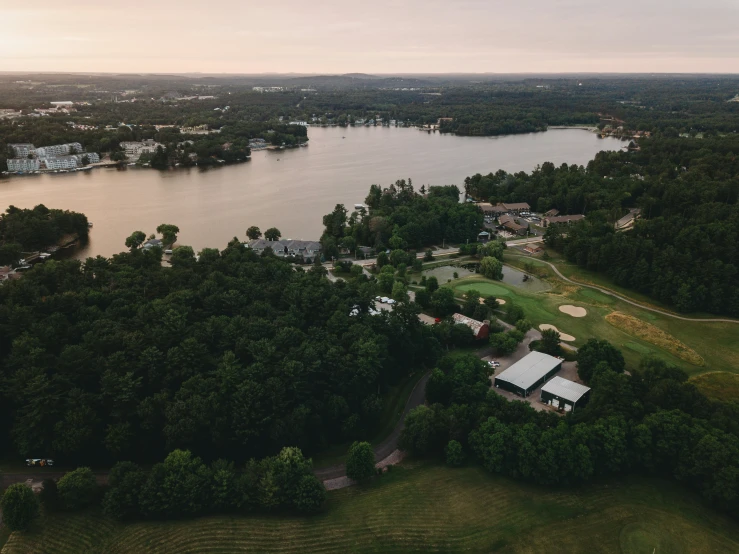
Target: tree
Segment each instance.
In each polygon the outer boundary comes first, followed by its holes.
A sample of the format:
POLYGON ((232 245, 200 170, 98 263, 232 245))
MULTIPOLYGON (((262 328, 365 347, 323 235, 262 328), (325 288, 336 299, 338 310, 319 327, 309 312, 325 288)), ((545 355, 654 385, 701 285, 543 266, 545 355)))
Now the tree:
POLYGON ((502 268, 503 266, 501 261, 494 257, 486 256, 481 260, 480 267, 480 272, 486 277, 490 279, 501 280, 503 276, 502 268))
POLYGON ((561 348, 560 344, 561 340, 560 334, 554 329, 547 329, 542 332, 542 337, 540 345, 540 351, 547 354, 553 355, 557 355, 561 352, 561 348))
POLYGON ((462 466, 465 457, 463 449, 461 443, 455 440, 450 440, 447 444, 445 448, 445 453, 446 461, 447 465, 454 467, 462 466))
POLYGON ((18 483, 9 486, 4 493, 0 502, 0 506, 2 510, 3 523, 12 531, 27 530, 30 526, 33 520, 39 516, 39 502, 32 489, 24 484, 18 483))
POLYGON ((406 450, 415 455, 425 455, 437 449, 439 436, 435 415, 432 409, 424 405, 422 405, 410 411, 405 420, 405 425, 399 441, 399 446, 402 450, 406 450))
POLYGON ((108 489, 103 500, 103 510, 105 514, 119 520, 125 520, 132 519, 141 515, 141 495, 147 480, 147 475, 138 465, 131 462, 119 462, 111 468, 108 479, 108 489))
POLYGON ((586 344, 579 348, 577 353, 578 373, 579 377, 586 383, 590 382, 593 376, 595 368, 601 361, 607 363, 611 370, 617 373, 622 373, 625 369, 625 361, 622 353, 609 342, 607 340, 589 339, 586 344))
POLYGON ((262 235, 261 231, 260 231, 259 227, 255 226, 251 226, 247 229, 246 233, 247 237, 252 240, 256 240, 260 238, 262 235))
POLYGON ((325 501, 326 495, 326 490, 322 483, 313 475, 305 475, 300 479, 293 502, 295 506, 299 511, 308 513, 318 511, 325 501))
POLYGON ((430 306, 431 300, 431 296, 427 290, 422 289, 415 292, 415 302, 419 304, 421 308, 426 309, 430 306))
POLYGON ((55 480, 50 478, 48 478, 43 480, 42 485, 42 489, 39 495, 39 499, 47 512, 51 512, 58 511, 61 507, 61 503, 59 497, 57 484, 55 480))
POLYGON ((532 328, 532 324, 528 319, 522 318, 524 319, 519 319, 515 324, 516 329, 525 334, 532 328))
POLYGON ((139 248, 143 243, 146 239, 146 235, 141 231, 136 231, 125 240, 125 246, 133 251, 139 248))
POLYGON ((406 301, 408 297, 406 285, 400 281, 395 281, 392 287, 392 298, 398 301, 406 301))
POLYGON ((264 234, 265 238, 266 239, 270 241, 276 241, 280 239, 282 235, 278 228, 273 227, 268 229, 267 229, 264 234))
POLYGON ((355 442, 349 447, 348 456, 346 464, 346 470, 348 478, 358 481, 363 481, 371 477, 374 473, 375 462, 374 453, 369 442, 355 442))
POLYGON ((58 491, 61 502, 66 509, 71 510, 77 510, 86 507, 91 504, 98 490, 98 486, 95 476, 90 468, 82 467, 64 475, 58 482, 58 491))
POLYGON ((454 298, 454 293, 452 289, 448 288, 440 288, 432 294, 431 304, 433 312, 439 317, 444 317, 452 314, 456 312, 458 308, 458 306, 454 298))
POLYGON ((427 249, 425 252, 424 257, 424 261, 430 262, 428 261, 433 261, 434 257, 433 255, 433 251, 431 249, 427 249))
POLYGON ((489 336, 489 344, 501 355, 507 355, 513 353, 524 338, 524 334, 516 329, 514 329, 504 333, 496 333, 489 336))
POLYGON ((428 292, 433 294, 439 287, 438 281, 436 277, 434 276, 429 276, 426 282, 426 289, 428 292))
POLYGON ((157 233, 162 234, 162 240, 165 245, 172 245, 176 242, 177 238, 177 234, 181 230, 176 225, 168 224, 160 224, 156 229, 157 233))

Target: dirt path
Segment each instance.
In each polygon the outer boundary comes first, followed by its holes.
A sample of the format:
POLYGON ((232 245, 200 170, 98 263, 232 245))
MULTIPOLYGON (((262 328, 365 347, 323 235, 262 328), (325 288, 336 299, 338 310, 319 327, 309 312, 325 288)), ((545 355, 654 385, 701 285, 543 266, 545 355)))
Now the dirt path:
POLYGON ((578 286, 592 289, 602 293, 616 298, 629 304, 642 309, 684 321, 695 322, 709 322, 732 323, 739 324, 739 320, 719 318, 691 318, 682 316, 666 311, 639 303, 621 295, 604 288, 593 285, 585 284, 568 278, 563 275, 556 266, 549 262, 541 260, 536 261, 546 264, 552 268, 556 275, 564 281, 571 284, 578 286))
MULTIPOLYGON (((404 422, 406 417, 411 410, 425 402, 425 392, 427 382, 430 376, 430 372, 427 372, 419 381, 412 390, 406 403, 405 408, 396 426, 388 437, 383 441, 373 447, 376 462, 382 462, 396 451, 399 438, 404 426, 404 422)), ((320 468, 315 468, 314 473, 319 479, 323 481, 335 479, 345 476, 345 464, 337 464, 331 466, 320 468)))

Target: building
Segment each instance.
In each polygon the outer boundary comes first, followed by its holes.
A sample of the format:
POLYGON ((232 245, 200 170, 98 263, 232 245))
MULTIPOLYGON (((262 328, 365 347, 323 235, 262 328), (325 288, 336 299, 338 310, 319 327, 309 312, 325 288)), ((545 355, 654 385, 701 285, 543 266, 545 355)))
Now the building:
POLYGON ((486 339, 489 335, 489 321, 486 320, 481 322, 458 313, 455 313, 452 317, 454 323, 468 326, 472 331, 475 339, 478 340, 486 339))
POLYGON ((162 240, 154 238, 155 239, 149 239, 145 242, 143 243, 142 248, 148 250, 152 248, 157 247, 162 248, 163 246, 162 240))
POLYGON ((13 151, 16 157, 19 158, 27 157, 35 151, 35 145, 28 143, 18 143, 14 144, 9 144, 9 146, 13 151))
POLYGON ((36 158, 31 159, 31 158, 26 157, 24 158, 11 158, 6 160, 7 166, 9 172, 20 172, 22 173, 36 171, 40 170, 40 161, 36 158))
POLYGON ((246 245, 257 253, 263 252, 266 248, 270 248, 278 257, 297 257, 301 258, 308 263, 312 263, 316 257, 320 257, 321 253, 321 244, 317 241, 312 241, 285 239, 283 240, 271 241, 264 239, 258 239, 254 240, 250 240, 246 245))
POLYGON ((517 223, 513 217, 509 215, 500 215, 499 218, 499 226, 508 231, 517 235, 522 236, 526 234, 526 227, 523 226, 517 223))
POLYGON ((494 386, 525 397, 532 393, 535 389, 559 371, 563 362, 558 358, 536 351, 532 352, 495 377, 494 386))
POLYGON ((539 245, 535 244, 529 244, 524 247, 524 252, 530 255, 536 255, 541 253, 545 250, 539 245))
POLYGON ((559 210, 553 208, 544 213, 544 217, 553 217, 559 215, 559 210))
POLYGON ((63 170, 76 169, 78 165, 77 157, 73 155, 65 155, 63 156, 47 156, 38 158, 43 166, 44 165, 47 170, 63 170))
POLYGON ((541 401, 546 404, 567 411, 573 411, 577 407, 581 407, 585 405, 589 399, 591 388, 569 380, 556 376, 543 386, 541 390, 541 401))
POLYGON ((77 153, 84 152, 83 146, 79 143, 66 143, 68 144, 63 144, 40 147, 35 150, 36 155, 41 158, 51 156, 64 156, 77 153))
POLYGON ((163 148, 165 146, 151 139, 146 139, 140 142, 132 141, 128 141, 120 142, 120 146, 125 152, 127 157, 133 161, 138 160, 142 154, 154 154, 159 146, 163 148))
POLYGON ((525 202, 521 203, 503 203, 502 205, 508 213, 514 213, 519 214, 522 212, 529 212, 531 208, 528 203, 525 202))
POLYGON ((513 213, 518 214, 522 212, 526 212, 530 210, 530 206, 525 202, 523 203, 501 203, 493 205, 489 203, 478 203, 478 205, 486 215, 489 215, 494 217, 498 217, 503 214, 513 213))
POLYGON ((50 102, 50 104, 55 107, 66 107, 73 106, 75 102, 69 101, 54 101, 50 102))
POLYGON ((568 224, 578 221, 582 220, 586 217, 581 214, 576 215, 571 215, 559 216, 545 217, 542 223, 545 228, 551 224, 565 223, 568 224))
POLYGON ((86 156, 89 163, 100 163, 100 157, 98 153, 82 153, 80 154, 75 154, 74 156, 77 160, 79 165, 82 165, 83 160, 86 156))

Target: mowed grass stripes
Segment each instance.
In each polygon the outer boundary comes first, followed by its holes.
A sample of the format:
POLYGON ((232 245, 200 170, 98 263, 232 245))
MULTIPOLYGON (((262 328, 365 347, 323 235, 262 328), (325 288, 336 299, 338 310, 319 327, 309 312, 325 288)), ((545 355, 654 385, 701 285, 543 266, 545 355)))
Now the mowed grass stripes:
POLYGON ((173 522, 150 522, 121 525, 95 513, 50 516, 43 519, 33 532, 13 534, 1 554, 97 554, 277 552, 281 553, 502 552, 518 553, 539 552, 596 553, 645 552, 657 554, 739 552, 739 531, 733 522, 702 504, 697 498, 671 482, 641 478, 613 480, 576 489, 544 489, 489 475, 478 467, 451 469, 434 465, 423 465, 410 469, 400 468, 367 486, 331 492, 325 512, 314 517, 216 516, 173 522))

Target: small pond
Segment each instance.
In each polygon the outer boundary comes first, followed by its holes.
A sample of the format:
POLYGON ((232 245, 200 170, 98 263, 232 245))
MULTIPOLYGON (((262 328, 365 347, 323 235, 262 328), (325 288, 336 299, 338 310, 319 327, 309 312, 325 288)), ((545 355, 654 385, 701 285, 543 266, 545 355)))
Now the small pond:
MULTIPOLYGON (((523 280, 524 276, 524 272, 504 264, 503 269, 503 282, 512 286, 518 287, 531 292, 539 292, 549 290, 550 286, 544 281, 536 277, 531 277, 526 281, 523 280)), ((422 275, 427 277, 435 276, 440 284, 445 284, 450 280, 454 280, 454 273, 456 272, 459 278, 467 277, 476 275, 475 271, 464 267, 446 266, 443 266, 423 271, 422 275)))

